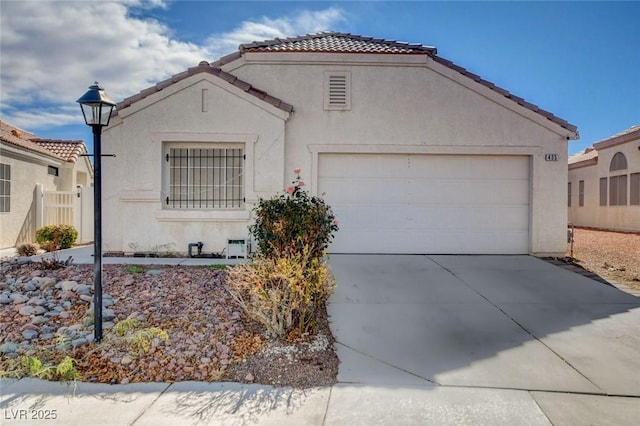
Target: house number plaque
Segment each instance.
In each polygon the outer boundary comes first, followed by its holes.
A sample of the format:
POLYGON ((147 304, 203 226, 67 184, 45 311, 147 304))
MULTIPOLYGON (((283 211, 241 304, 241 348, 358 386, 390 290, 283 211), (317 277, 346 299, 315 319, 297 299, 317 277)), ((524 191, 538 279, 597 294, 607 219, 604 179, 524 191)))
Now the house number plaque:
POLYGON ((558 154, 545 154, 545 161, 558 161, 558 154))

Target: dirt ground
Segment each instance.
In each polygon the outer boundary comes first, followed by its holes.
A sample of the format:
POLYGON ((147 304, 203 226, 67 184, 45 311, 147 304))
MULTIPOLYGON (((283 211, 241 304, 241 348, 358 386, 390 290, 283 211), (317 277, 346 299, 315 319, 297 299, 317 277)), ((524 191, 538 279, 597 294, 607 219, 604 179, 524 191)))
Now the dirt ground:
MULTIPOLYGON (((634 289, 640 289, 640 233, 624 233, 576 228, 574 232, 573 257, 577 264, 609 281, 613 280, 634 289)), ((571 258, 570 245, 568 245, 567 256, 571 258)))

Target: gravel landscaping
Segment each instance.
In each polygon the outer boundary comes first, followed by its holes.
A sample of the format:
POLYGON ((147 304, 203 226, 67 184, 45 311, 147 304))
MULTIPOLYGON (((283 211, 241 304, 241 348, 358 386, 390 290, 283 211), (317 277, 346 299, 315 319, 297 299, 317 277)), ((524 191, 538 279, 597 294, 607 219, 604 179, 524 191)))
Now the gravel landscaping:
MULTIPOLYGON (((573 257, 578 265, 609 281, 621 283, 633 289, 640 290, 640 233, 623 233, 588 229, 576 228, 574 235, 573 257)), ((568 248, 567 256, 571 255, 568 248)))
POLYGON ((73 265, 55 270, 44 270, 39 262, 20 264, 15 260, 0 264, 0 326, 3 332, 0 338, 0 370, 7 372, 21 355, 36 355, 42 360, 57 363, 67 354, 75 359, 83 381, 110 383, 200 381, 228 381, 299 387, 323 386, 335 383, 338 365, 326 311, 322 312, 314 332, 304 336, 293 336, 287 342, 269 338, 261 326, 246 319, 232 301, 226 288, 227 271, 208 267, 144 267, 121 265, 107 265, 103 267, 103 302, 104 338, 101 344, 93 344, 93 265, 73 265), (166 332, 166 341, 161 333, 166 332))

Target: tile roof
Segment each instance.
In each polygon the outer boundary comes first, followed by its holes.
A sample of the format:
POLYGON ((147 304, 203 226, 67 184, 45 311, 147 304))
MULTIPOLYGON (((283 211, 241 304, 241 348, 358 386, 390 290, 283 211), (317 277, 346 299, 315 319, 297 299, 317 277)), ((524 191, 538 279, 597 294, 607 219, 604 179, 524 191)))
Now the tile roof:
POLYGON ((83 141, 54 140, 50 139, 40 139, 33 134, 11 125, 4 121, 0 120, 0 141, 4 142, 13 146, 60 160, 68 162, 75 163, 81 154, 86 154, 87 150, 83 141))
POLYGON ((320 52, 343 53, 380 53, 425 54, 434 55, 437 51, 435 47, 378 38, 329 31, 289 38, 268 40, 240 45, 239 52, 251 51, 276 52, 320 52))
POLYGON ((593 145, 595 149, 602 149, 614 146, 638 139, 640 138, 640 125, 635 125, 614 135, 610 137, 595 143, 593 145))
POLYGON ((290 38, 268 40, 240 45, 239 52, 226 56, 213 64, 221 66, 238 58, 245 52, 316 52, 376 54, 380 53, 401 54, 426 54, 438 63, 447 67, 479 83, 524 107, 541 115, 551 121, 572 132, 577 133, 577 127, 547 111, 523 99, 467 70, 444 58, 437 56, 437 48, 434 47, 356 35, 348 33, 330 32, 319 33, 290 38))
POLYGON ((598 153, 593 147, 589 147, 584 150, 577 153, 573 155, 568 158, 568 163, 570 166, 576 164, 591 160, 595 160, 593 164, 597 163, 598 153))
POLYGON ((87 155, 87 150, 83 141, 43 139, 33 139, 34 143, 48 150, 64 160, 75 164, 81 155, 87 155))
POLYGON ((193 75, 204 72, 218 77, 230 84, 259 99, 289 113, 293 111, 293 106, 278 98, 274 97, 229 73, 222 70, 218 67, 209 65, 207 62, 203 61, 198 66, 190 68, 186 71, 182 72, 156 84, 156 85, 144 90, 137 94, 127 98, 117 104, 117 110, 121 110, 130 106, 134 103, 147 97, 193 75))

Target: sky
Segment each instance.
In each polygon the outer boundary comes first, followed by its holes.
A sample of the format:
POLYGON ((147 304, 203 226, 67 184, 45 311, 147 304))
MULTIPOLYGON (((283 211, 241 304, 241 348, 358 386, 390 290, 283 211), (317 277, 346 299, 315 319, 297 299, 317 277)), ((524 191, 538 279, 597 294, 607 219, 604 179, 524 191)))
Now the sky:
POLYGON ((94 81, 98 81, 114 101, 118 102, 205 60, 211 62, 238 49, 239 44, 281 37, 289 37, 329 30, 421 44, 436 47, 439 55, 577 126, 581 139, 569 142, 569 154, 573 154, 593 144, 640 123, 640 1, 604 2, 446 1, 176 1, 154 0, 89 1, 28 1, 0 0, 0 119, 44 138, 84 140, 92 150, 92 132, 84 123, 77 100, 94 81))

